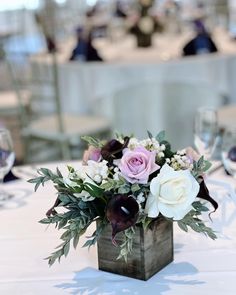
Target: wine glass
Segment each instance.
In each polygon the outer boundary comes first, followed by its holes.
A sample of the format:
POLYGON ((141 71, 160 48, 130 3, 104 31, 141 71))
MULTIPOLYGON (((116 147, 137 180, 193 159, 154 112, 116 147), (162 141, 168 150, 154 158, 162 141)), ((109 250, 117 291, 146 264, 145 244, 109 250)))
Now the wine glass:
POLYGON ((217 113, 215 109, 206 107, 203 107, 198 109, 195 117, 194 134, 194 143, 199 153, 205 157, 205 159, 209 160, 212 156, 216 147, 217 142, 216 140, 218 132, 218 126, 217 113))
POLYGON ((12 141, 10 133, 7 129, 0 129, 0 205, 3 205, 11 196, 6 191, 1 188, 5 175, 10 171, 14 163, 15 158, 15 154, 14 154, 12 141))
POLYGON ((232 129, 228 128, 230 129, 225 130, 222 141, 222 158, 223 164, 227 172, 233 176, 235 179, 236 177, 236 129, 232 129))

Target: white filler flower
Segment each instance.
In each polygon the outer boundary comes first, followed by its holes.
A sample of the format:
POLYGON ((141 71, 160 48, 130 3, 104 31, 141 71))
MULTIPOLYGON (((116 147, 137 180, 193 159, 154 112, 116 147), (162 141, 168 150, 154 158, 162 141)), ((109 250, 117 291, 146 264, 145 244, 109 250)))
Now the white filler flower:
POLYGON ((192 175, 189 170, 182 170, 176 171, 167 164, 165 164, 161 169, 157 177, 153 178, 150 184, 150 194, 147 200, 145 210, 149 217, 153 218, 157 217, 160 213, 164 216, 175 220, 179 220, 183 219, 186 214, 192 209, 191 205, 194 201, 199 191, 200 187, 197 181, 192 175))

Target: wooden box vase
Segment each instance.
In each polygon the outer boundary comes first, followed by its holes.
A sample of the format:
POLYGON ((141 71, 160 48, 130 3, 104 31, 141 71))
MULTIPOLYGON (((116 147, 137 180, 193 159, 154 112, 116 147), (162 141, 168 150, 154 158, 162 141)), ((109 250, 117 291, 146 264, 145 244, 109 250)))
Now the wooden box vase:
MULTIPOLYGON (((173 223, 161 217, 160 217, 153 221, 147 230, 140 226, 135 226, 135 234, 132 253, 128 255, 128 259, 126 263, 123 259, 117 260, 120 248, 113 245, 111 241, 111 226, 109 225, 106 227, 98 241, 98 263, 99 269, 105 271, 142 280, 147 280, 167 265, 173 261, 173 223)), ((116 235, 116 240, 119 245, 122 241, 122 232, 116 235)))

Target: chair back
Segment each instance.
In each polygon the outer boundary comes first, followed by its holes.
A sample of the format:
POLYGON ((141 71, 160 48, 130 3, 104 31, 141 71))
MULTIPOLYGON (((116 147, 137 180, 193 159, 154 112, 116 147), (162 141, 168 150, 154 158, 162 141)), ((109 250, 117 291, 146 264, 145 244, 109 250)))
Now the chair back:
POLYGON ((114 116, 114 128, 119 132, 127 134, 133 133, 140 138, 147 137, 147 129, 154 135, 160 131, 165 129, 167 140, 171 141, 173 149, 180 149, 193 144, 193 134, 194 118, 197 108, 204 106, 210 106, 216 108, 224 104, 224 98, 213 86, 206 84, 195 84, 178 82, 166 83, 155 82, 151 81, 133 85, 116 93, 113 100, 114 116))
POLYGON ((19 103, 22 113, 23 121, 23 125, 26 127, 30 125, 33 121, 38 120, 46 116, 54 115, 55 117, 56 131, 63 133, 64 131, 60 98, 59 88, 57 59, 55 54, 50 55, 41 55, 33 59, 33 58, 29 60, 30 64, 30 72, 28 75, 28 81, 23 84, 20 80, 21 76, 19 71, 18 71, 14 60, 8 58, 8 65, 12 80, 15 91, 16 91, 19 103), (24 105, 22 102, 22 98, 21 91, 23 85, 30 93, 30 112, 28 112, 24 109, 24 105))
POLYGON ((17 108, 21 123, 22 126, 25 126, 27 121, 27 115, 26 104, 27 106, 30 98, 25 96, 27 96, 26 90, 28 89, 29 77, 29 66, 27 62, 28 58, 27 54, 23 53, 16 53, 4 52, 4 59, 8 78, 10 82, 10 87, 15 93, 16 101, 15 108, 17 108))

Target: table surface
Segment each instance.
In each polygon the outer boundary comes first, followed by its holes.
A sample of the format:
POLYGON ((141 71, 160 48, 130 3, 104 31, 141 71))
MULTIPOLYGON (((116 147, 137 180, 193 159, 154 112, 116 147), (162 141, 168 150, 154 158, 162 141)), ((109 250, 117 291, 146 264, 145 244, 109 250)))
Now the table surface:
MULTIPOLYGON (((80 247, 84 243, 85 237, 82 238, 77 249, 70 252, 67 258, 49 268, 45 259, 60 242, 59 237, 62 233, 57 231, 53 226, 47 227, 38 223, 55 199, 55 191, 52 185, 48 184, 37 192, 33 194, 33 186, 25 181, 35 173, 35 167, 21 167, 15 170, 16 174, 23 177, 24 179, 5 184, 5 189, 16 196, 10 202, 0 209, 0 295, 22 294, 26 295, 49 294, 113 294, 142 294, 146 293, 151 295, 164 294, 180 295, 185 294, 224 294, 231 295, 235 294, 236 264, 236 200, 234 192, 235 180, 224 174, 223 169, 218 170, 208 177, 207 181, 212 195, 219 203, 219 210, 212 216, 214 229, 217 230, 219 238, 214 242, 202 235, 193 232, 185 233, 175 226, 174 237, 175 258, 173 262, 146 282, 141 281, 100 271, 97 268, 97 258, 96 247, 89 249, 80 247)), ((65 172, 65 163, 55 163, 51 164, 39 165, 54 169, 58 166, 65 172)), ((93 224, 84 236, 89 236, 95 226, 93 224)), ((79 166, 79 162, 72 162, 73 167, 79 166)))

